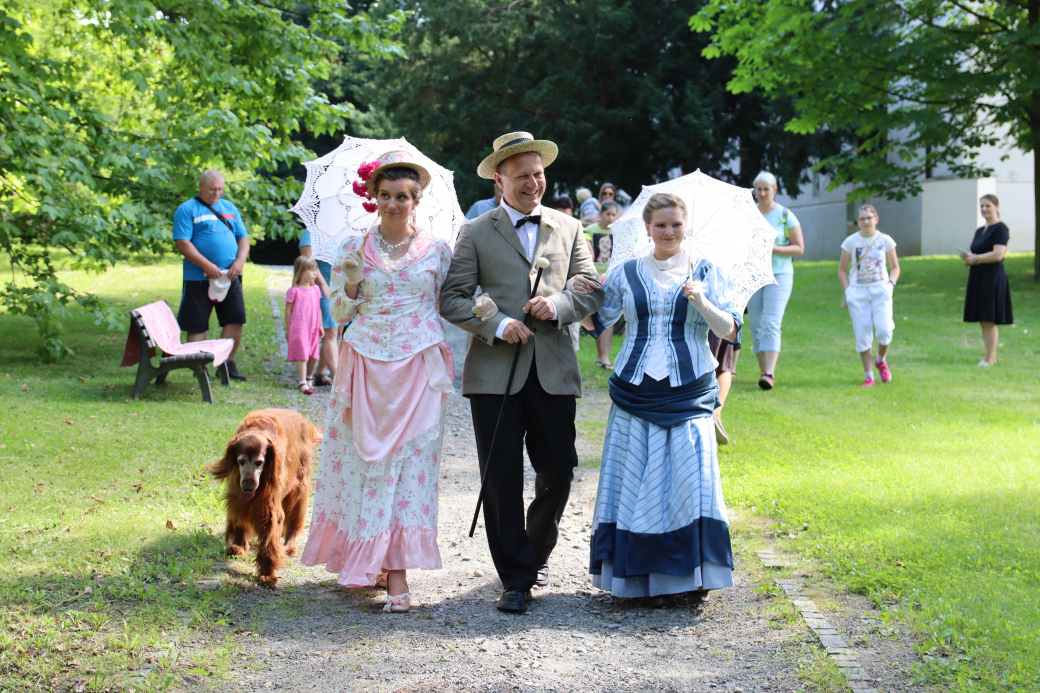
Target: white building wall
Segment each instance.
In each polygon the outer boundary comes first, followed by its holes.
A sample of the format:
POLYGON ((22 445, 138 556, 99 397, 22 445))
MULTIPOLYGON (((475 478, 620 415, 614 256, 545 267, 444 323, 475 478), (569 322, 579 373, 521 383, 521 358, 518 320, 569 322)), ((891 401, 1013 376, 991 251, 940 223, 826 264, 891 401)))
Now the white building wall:
MULTIPOLYGON (((948 171, 936 169, 935 174, 943 177, 922 181, 922 194, 896 202, 879 197, 871 201, 879 211, 879 228, 897 241, 900 256, 954 254, 957 246, 968 248, 977 227, 984 223, 978 211, 978 201, 982 194, 995 193, 1000 200, 1001 219, 1008 225, 1011 235, 1009 251, 1034 251, 1036 222, 1034 208, 1033 153, 1025 153, 1007 144, 995 147, 985 147, 980 150, 979 164, 994 170, 994 177, 981 179, 961 179, 950 177, 948 171)), ((840 257, 839 245, 847 235, 856 231, 853 222, 857 204, 847 199, 852 185, 844 185, 833 191, 826 191, 827 181, 817 179, 794 198, 778 193, 777 202, 793 210, 801 223, 807 251, 799 260, 832 260, 840 257)))
POLYGON ((1014 182, 998 180, 996 187, 996 194, 1000 202, 1000 213, 1002 221, 1008 225, 1010 233, 1008 249, 1016 252, 1023 251, 1027 252, 1034 250, 1035 240, 1035 228, 1034 187, 1032 182, 1014 182))
POLYGON ((975 229, 985 223, 979 212, 979 198, 985 194, 996 194, 998 181, 994 178, 958 179, 932 180, 923 182, 924 192, 919 196, 922 213, 920 255, 941 255, 956 254, 958 246, 966 249, 970 246, 975 229))
POLYGON ((834 191, 826 191, 826 181, 821 181, 814 185, 804 186, 800 195, 796 199, 780 193, 775 197, 778 203, 792 210, 801 224, 806 249, 804 255, 794 260, 834 260, 840 258, 840 245, 848 234, 847 217, 847 195, 852 186, 842 186, 834 191))

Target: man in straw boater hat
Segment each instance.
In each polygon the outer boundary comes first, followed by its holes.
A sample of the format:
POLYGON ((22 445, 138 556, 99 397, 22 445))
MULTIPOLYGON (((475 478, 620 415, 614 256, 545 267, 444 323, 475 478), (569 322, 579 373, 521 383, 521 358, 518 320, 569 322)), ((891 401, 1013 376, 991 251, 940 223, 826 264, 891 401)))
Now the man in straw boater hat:
POLYGON ((600 309, 604 296, 597 280, 595 293, 583 297, 567 287, 568 280, 577 275, 598 279, 579 221, 539 204, 546 189, 544 168, 556 159, 558 146, 521 131, 496 138, 492 152, 478 167, 479 176, 493 180, 504 190, 500 206, 468 222, 460 231, 454 256, 441 290, 440 315, 472 334, 461 379, 463 394, 470 399, 480 466, 486 485, 483 509, 489 548, 504 589, 496 607, 505 612, 524 613, 533 586, 548 584, 548 559, 558 539, 558 526, 567 502, 577 458, 575 447, 575 399, 581 395, 580 371, 567 327, 600 309), (535 497, 527 511, 525 527, 523 456, 524 443, 537 475, 535 497), (508 397, 504 396, 516 349, 520 350, 508 397), (548 263, 539 280, 536 266, 548 263), (476 297, 478 285, 485 293, 476 297))

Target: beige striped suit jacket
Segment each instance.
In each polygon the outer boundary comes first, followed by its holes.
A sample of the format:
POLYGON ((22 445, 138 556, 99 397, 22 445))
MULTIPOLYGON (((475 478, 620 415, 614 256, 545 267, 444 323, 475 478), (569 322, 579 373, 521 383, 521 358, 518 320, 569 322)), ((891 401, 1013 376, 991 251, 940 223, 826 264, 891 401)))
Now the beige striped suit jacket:
MULTIPOLYGON (((515 346, 495 337, 499 323, 507 317, 523 320, 522 309, 529 299, 536 272, 506 211, 501 206, 468 222, 460 232, 451 265, 441 288, 440 311, 442 317, 472 334, 463 370, 462 383, 463 394, 500 394, 504 391, 515 346), (478 286, 494 300, 499 309, 499 314, 484 323, 473 315, 474 295, 478 286)), ((541 387, 549 394, 581 396, 580 368, 566 327, 599 310, 604 298, 603 288, 586 297, 566 288, 567 280, 579 273, 595 280, 598 275, 589 253, 580 222, 548 208, 539 207, 542 218, 538 233, 534 258, 545 256, 551 264, 543 273, 537 294, 553 301, 557 308, 557 321, 532 320, 532 326, 536 333, 521 350, 511 394, 518 392, 526 381, 534 359, 541 387)))

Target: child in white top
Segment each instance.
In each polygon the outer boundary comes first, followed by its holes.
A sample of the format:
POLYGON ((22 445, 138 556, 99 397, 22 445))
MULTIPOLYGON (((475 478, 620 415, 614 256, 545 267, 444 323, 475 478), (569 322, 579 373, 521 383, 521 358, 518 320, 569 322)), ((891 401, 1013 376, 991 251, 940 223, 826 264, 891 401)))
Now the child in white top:
POLYGON ((882 382, 891 382, 892 375, 887 363, 887 352, 894 333, 893 308, 893 292, 901 273, 894 240, 877 229, 878 215, 873 205, 865 204, 858 209, 857 220, 860 232, 847 237, 843 243, 838 275, 839 281, 844 290, 846 303, 852 320, 857 350, 860 354, 865 372, 862 388, 875 385, 872 366, 876 365, 882 382), (875 331, 878 339, 877 361, 872 365, 872 346, 875 331))

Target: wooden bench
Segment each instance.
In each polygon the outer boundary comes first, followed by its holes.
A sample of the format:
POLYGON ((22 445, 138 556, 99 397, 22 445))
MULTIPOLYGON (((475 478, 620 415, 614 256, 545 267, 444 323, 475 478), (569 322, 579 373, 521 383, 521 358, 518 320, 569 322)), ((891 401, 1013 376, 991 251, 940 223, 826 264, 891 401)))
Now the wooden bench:
MULTIPOLYGON (((184 343, 180 343, 180 328, 172 311, 163 300, 130 311, 130 328, 121 368, 137 364, 138 368, 132 394, 133 399, 139 398, 152 380, 161 385, 169 372, 181 368, 190 368, 196 375, 204 403, 213 403, 207 364, 213 363, 219 368, 226 361, 234 345, 234 339, 221 339, 184 343), (154 356, 158 356, 156 366, 150 358, 154 356)), ((226 385, 230 383, 224 366, 221 381, 226 385)))

